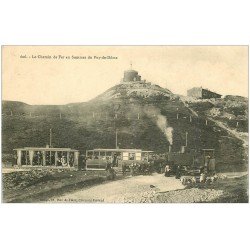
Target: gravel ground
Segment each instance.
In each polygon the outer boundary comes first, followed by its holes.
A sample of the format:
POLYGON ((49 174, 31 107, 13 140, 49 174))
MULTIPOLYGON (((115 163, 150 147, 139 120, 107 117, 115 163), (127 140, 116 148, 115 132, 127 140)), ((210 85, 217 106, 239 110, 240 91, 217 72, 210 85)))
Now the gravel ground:
POLYGON ((12 172, 2 174, 3 192, 3 202, 57 202, 113 203, 181 203, 214 202, 248 202, 248 177, 247 172, 222 174, 216 182, 210 184, 198 183, 185 186, 181 184, 180 180, 173 177, 165 177, 161 174, 154 174, 147 176, 138 176, 119 178, 114 181, 106 181, 106 173, 94 172, 90 171, 86 172, 82 171, 50 170, 30 170, 32 171, 12 172))
POLYGON ((130 177, 120 180, 109 182, 86 189, 63 195, 59 197, 54 197, 48 201, 53 202, 90 202, 121 203, 149 203, 154 202, 154 198, 157 192, 165 192, 173 190, 184 189, 185 187, 181 182, 173 177, 166 178, 162 175, 158 174, 154 174, 149 176, 138 176, 130 177))
POLYGON ((208 202, 212 202, 216 199, 222 196, 223 196, 223 190, 208 189, 190 188, 192 189, 188 189, 173 191, 163 194, 158 194, 154 197, 154 201, 156 202, 163 203, 195 203, 208 202))
POLYGON ((150 176, 136 176, 105 183, 80 190, 50 199, 48 202, 84 202, 89 203, 93 202, 98 203, 192 203, 215 202, 248 202, 248 176, 240 174, 239 175, 235 174, 229 178, 219 179, 216 183, 208 184, 196 184, 192 186, 185 186, 181 184, 180 180, 173 177, 169 177, 167 178, 160 174, 154 174, 150 176))

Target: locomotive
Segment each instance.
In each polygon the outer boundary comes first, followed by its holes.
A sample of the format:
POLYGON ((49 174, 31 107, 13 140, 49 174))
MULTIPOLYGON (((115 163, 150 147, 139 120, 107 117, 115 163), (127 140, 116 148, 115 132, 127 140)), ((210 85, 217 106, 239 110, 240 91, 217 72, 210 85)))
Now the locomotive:
POLYGON ((181 175, 200 175, 203 171, 210 172, 215 172, 215 151, 214 149, 210 149, 194 150, 196 149, 187 150, 185 146, 182 146, 181 150, 178 152, 173 152, 169 150, 166 155, 166 160, 165 165, 169 166, 168 175, 172 174, 177 176, 178 179, 181 175))

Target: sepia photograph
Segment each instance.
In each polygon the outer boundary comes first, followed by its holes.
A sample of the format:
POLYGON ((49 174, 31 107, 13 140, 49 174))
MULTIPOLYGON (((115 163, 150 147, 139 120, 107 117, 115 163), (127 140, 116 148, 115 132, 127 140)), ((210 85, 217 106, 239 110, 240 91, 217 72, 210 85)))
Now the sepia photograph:
POLYGON ((2 203, 174 203, 249 203, 248 170, 248 46, 144 46, 2 46, 2 181, 2 203))

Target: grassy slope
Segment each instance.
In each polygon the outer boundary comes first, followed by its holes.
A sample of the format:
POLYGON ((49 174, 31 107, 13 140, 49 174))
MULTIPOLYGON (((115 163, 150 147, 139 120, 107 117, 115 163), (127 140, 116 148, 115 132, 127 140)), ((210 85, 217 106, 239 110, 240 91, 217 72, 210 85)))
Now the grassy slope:
MULTIPOLYGON (((59 106, 38 106, 22 105, 6 102, 3 103, 3 119, 2 130, 3 138, 2 142, 3 150, 3 157, 8 158, 14 148, 28 146, 43 146, 47 144, 49 140, 49 129, 53 128, 53 144, 57 147, 69 147, 78 149, 83 152, 87 149, 98 148, 115 148, 115 128, 118 128, 118 140, 120 148, 141 148, 145 150, 153 150, 157 152, 166 152, 169 144, 162 132, 156 125, 156 119, 154 115, 161 114, 167 117, 168 124, 174 128, 173 137, 174 141, 173 150, 179 150, 181 145, 185 145, 185 133, 188 132, 188 144, 190 148, 215 148, 218 153, 217 158, 220 162, 220 152, 221 148, 219 140, 222 136, 228 136, 227 132, 220 128, 210 121, 208 125, 205 124, 205 117, 202 113, 199 117, 195 117, 189 109, 183 105, 182 101, 161 96, 145 98, 137 96, 128 97, 121 97, 117 99, 103 101, 96 100, 88 103, 82 103, 59 106), (179 119, 176 119, 177 109, 178 107, 179 119), (192 122, 188 119, 192 115, 192 122), (12 109, 13 115, 9 116, 12 109), (138 120, 138 112, 141 116, 138 120), (116 113, 118 119, 114 118, 116 113), (60 119, 60 112, 63 117, 60 119)), ((233 152, 236 147, 237 152, 232 159, 234 164, 242 164, 242 144, 238 139, 234 139, 228 144, 233 152)))

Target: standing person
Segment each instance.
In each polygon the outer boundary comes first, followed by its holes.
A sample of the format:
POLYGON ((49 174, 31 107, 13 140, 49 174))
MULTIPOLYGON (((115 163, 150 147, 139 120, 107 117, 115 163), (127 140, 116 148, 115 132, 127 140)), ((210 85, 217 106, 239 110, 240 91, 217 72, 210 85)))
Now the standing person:
POLYGON ((206 179, 206 176, 204 172, 200 174, 200 183, 205 183, 206 179))
POLYGON ((146 169, 148 169, 148 173, 150 174, 154 173, 153 172, 151 164, 146 164, 146 169))
POLYGON ((148 167, 149 166, 145 163, 144 165, 143 163, 142 170, 143 175, 147 175, 148 167))
POLYGON ((210 156, 208 156, 205 158, 204 171, 208 173, 210 172, 209 169, 210 156))
POLYGON ((165 177, 169 177, 170 175, 170 167, 168 163, 168 161, 165 167, 165 177))
POLYGON ((37 163, 38 167, 40 165, 42 165, 42 157, 40 152, 38 150, 37 155, 37 163))
POLYGON ((152 172, 156 171, 155 170, 155 164, 154 160, 150 160, 148 163, 149 166, 152 172))
POLYGON ((86 168, 86 156, 84 154, 82 162, 82 170, 85 170, 86 168))
POLYGON ((114 168, 113 170, 112 163, 109 161, 107 161, 106 171, 108 172, 108 179, 112 179, 111 180, 115 179, 116 174, 114 168))
POLYGON ((80 157, 82 157, 80 158, 82 160, 79 162, 79 164, 78 164, 78 170, 80 171, 81 170, 83 169, 84 163, 83 163, 84 162, 84 155, 80 155, 80 157), (81 158, 82 158, 82 159, 81 158))
POLYGON ((124 163, 122 166, 122 174, 125 175, 127 167, 124 163))
POLYGON ((117 155, 118 154, 114 153, 112 164, 112 167, 116 167, 117 165, 117 155))
POLYGON ((208 170, 209 168, 210 175, 214 176, 216 174, 215 163, 215 159, 213 158, 212 157, 209 161, 208 166, 208 170))
POLYGON ((67 161, 65 156, 63 155, 61 159, 61 162, 63 167, 67 166, 67 161))
POLYGON ((133 162, 130 166, 130 170, 132 177, 134 174, 134 164, 133 162))
POLYGON ((181 170, 179 164, 176 169, 176 177, 174 178, 179 179, 181 176, 181 170))

